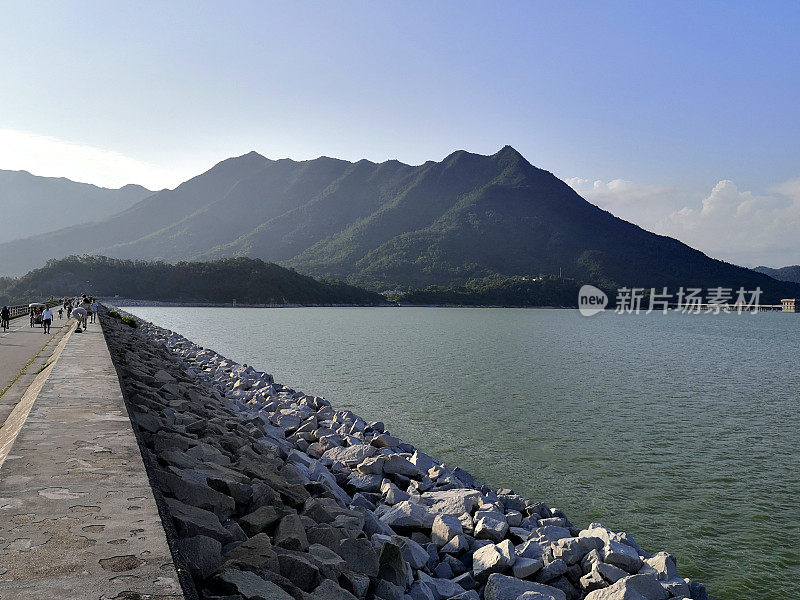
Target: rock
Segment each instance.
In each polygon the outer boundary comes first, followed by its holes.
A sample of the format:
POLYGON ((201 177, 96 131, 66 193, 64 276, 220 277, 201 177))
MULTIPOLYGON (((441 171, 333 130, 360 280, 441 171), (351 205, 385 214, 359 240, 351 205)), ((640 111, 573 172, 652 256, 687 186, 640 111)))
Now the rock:
POLYGON ((382 490, 384 493, 384 502, 391 506, 410 499, 410 494, 401 490, 393 483, 389 483, 388 485, 385 484, 381 486, 382 490))
POLYGON ((496 542, 501 541, 505 536, 508 530, 508 525, 505 519, 501 513, 497 512, 479 518, 475 526, 475 537, 479 539, 487 539, 496 542))
POLYGON ((455 536, 463 534, 463 527, 460 521, 455 516, 448 514, 437 514, 433 521, 431 533, 431 539, 437 546, 442 547, 446 545, 455 536))
POLYGON ((191 457, 195 458, 204 463, 214 463, 223 466, 227 466, 231 464, 230 458, 212 445, 202 442, 187 450, 186 454, 191 457))
POLYGON ((202 535, 216 539, 224 545, 234 540, 227 530, 223 528, 217 516, 213 513, 181 502, 171 498, 166 498, 165 501, 178 533, 182 537, 189 537, 202 535))
POLYGON ((403 558, 413 569, 417 570, 422 568, 427 564, 429 557, 428 552, 419 544, 412 539, 400 536, 392 536, 391 541, 400 547, 403 558))
POLYGON ((363 598, 366 596, 370 583, 370 578, 364 574, 347 571, 340 576, 339 581, 342 588, 346 590, 358 598, 363 598))
POLYGON ((433 571, 433 576, 442 579, 453 579, 454 575, 452 568, 447 562, 442 562, 437 565, 433 571))
POLYGON ((500 551, 496 545, 488 544, 475 551, 472 558, 472 570, 474 578, 480 583, 485 582, 491 574, 501 572, 506 569, 509 565, 507 558, 500 551))
POLYGON ((370 510, 356 505, 355 510, 362 513, 364 518, 363 527, 363 531, 370 537, 376 533, 391 536, 395 533, 391 528, 382 521, 370 510))
POLYGON ((246 540, 225 554, 224 558, 226 563, 230 563, 237 567, 241 566, 249 570, 266 571, 279 571, 279 566, 277 555, 272 546, 269 536, 263 533, 260 533, 246 540))
POLYGON ((476 588, 477 584, 471 573, 467 571, 464 573, 454 578, 453 577, 453 582, 458 584, 466 590, 470 590, 476 588))
POLYGON ((616 566, 625 570, 629 573, 637 573, 642 566, 643 562, 638 553, 634 548, 618 541, 609 540, 600 551, 600 556, 603 562, 616 566))
POLYGON ((506 560, 508 565, 511 566, 513 565, 517 557, 515 553, 515 549, 513 543, 509 540, 505 540, 496 545, 499 552, 503 555, 506 560))
POLYGON ((521 525, 523 517, 521 512, 516 510, 507 510, 505 516, 510 528, 511 527, 518 527, 521 525))
POLYGON ((407 562, 403 559, 401 548, 397 545, 390 542, 385 542, 382 547, 379 558, 379 564, 378 579, 387 581, 405 590, 413 581, 413 576, 407 562))
POLYGON ((227 568, 213 577, 224 593, 230 593, 239 594, 247 600, 293 600, 293 597, 272 582, 268 581, 249 571, 241 571, 227 568))
POLYGON ((277 554, 280 567, 280 574, 286 578, 303 591, 310 592, 323 580, 319 570, 308 557, 298 552, 288 553, 290 554, 281 553, 277 554))
POLYGON ((376 448, 365 444, 360 444, 355 446, 345 447, 336 447, 326 451, 323 455, 323 458, 327 458, 335 462, 339 462, 349 467, 355 467, 376 453, 376 448))
POLYGON ((410 458, 410 462, 419 468, 422 473, 427 473, 430 468, 438 464, 433 458, 423 453, 418 450, 416 450, 410 458))
POLYGON ((292 550, 304 551, 308 549, 309 544, 304 527, 300 518, 295 512, 282 518, 279 523, 275 533, 274 540, 275 545, 292 550))
POLYGON ((341 541, 337 547, 332 549, 346 561, 348 566, 351 570, 365 575, 371 578, 377 577, 379 566, 379 555, 377 550, 373 546, 369 540, 362 538, 348 538, 341 541))
POLYGON ((564 538, 568 538, 572 537, 570 530, 564 527, 554 526, 547 526, 543 527, 539 527, 536 532, 539 537, 551 542, 554 542, 564 538))
POLYGON ((235 512, 235 502, 232 498, 213 489, 208 486, 179 476, 169 472, 157 470, 155 474, 155 480, 160 490, 167 496, 171 495, 183 503, 213 512, 218 518, 225 519, 235 512))
POLYGON ((459 584, 447 579, 440 579, 432 577, 421 571, 418 573, 419 581, 427 585, 432 592, 436 600, 440 600, 449 599, 461 594, 464 590, 459 584))
POLYGON ((333 581, 329 579, 324 579, 310 596, 310 600, 356 600, 355 596, 341 587, 333 581))
POLYGON ((416 581, 411 586, 408 594, 412 600, 437 600, 431 588, 420 581, 416 581))
POLYGON ((274 507, 270 506, 262 506, 254 511, 238 519, 240 525, 249 537, 251 537, 262 532, 278 520, 279 516, 274 507))
POLYGON ((453 555, 459 555, 470 550, 469 541, 465 535, 456 535, 446 544, 441 549, 442 553, 453 555))
POLYGON ((404 590, 403 588, 385 580, 378 580, 375 585, 374 596, 376 600, 403 600, 404 596, 404 590))
POLYGON ((588 537, 572 537, 559 539, 552 544, 553 556, 562 559, 569 565, 575 564, 581 561, 583 557, 593 550, 599 550, 604 546, 603 542, 600 538, 587 536, 588 537))
POLYGON ((197 579, 205 579, 221 564, 222 560, 221 554, 222 550, 222 544, 216 539, 201 535, 179 539, 175 542, 178 550, 184 559, 192 574, 197 579))
POLYGON ((615 566, 601 562, 596 563, 594 568, 605 581, 609 583, 614 583, 623 578, 629 576, 629 573, 615 566))
POLYGON ((711 600, 706 590, 705 586, 697 582, 693 581, 689 581, 688 586, 690 590, 691 598, 693 600, 711 600))
POLYGON ((673 580, 679 577, 677 570, 676 558, 665 552, 660 552, 648 559, 645 559, 643 564, 639 571, 640 574, 654 574, 658 580, 663 581, 673 580))
POLYGON ((169 383, 177 381, 173 376, 166 371, 162 369, 155 372, 153 376, 158 382, 169 383))
POLYGON ((386 524, 396 531, 407 531, 412 529, 421 530, 430 530, 436 515, 423 505, 405 501, 397 504, 379 518, 386 524))
POLYGON ((605 588, 607 584, 597 569, 593 569, 588 573, 579 579, 579 584, 581 589, 584 593, 588 593, 592 591, 605 588))
POLYGON ((386 433, 382 433, 372 439, 371 446, 378 448, 391 447, 396 447, 403 442, 399 439, 386 433))
POLYGON ((346 483, 348 487, 358 493, 369 492, 377 492, 380 488, 383 479, 381 475, 373 474, 364 474, 354 471, 349 476, 346 483))
POLYGON ((328 547, 318 544, 310 544, 308 554, 313 563, 316 565, 323 577, 330 579, 336 579, 347 570, 347 564, 345 560, 335 552, 328 547))
POLYGON ((383 475, 383 465, 387 458, 383 456, 374 456, 366 459, 358 465, 357 470, 359 473, 366 474, 370 474, 383 475))
POLYGON ((383 465, 383 472, 387 474, 398 474, 416 478, 421 476, 421 473, 418 467, 402 456, 394 454, 387 457, 383 465))
POLYGON ((518 557, 514 563, 512 570, 514 576, 520 579, 524 579, 530 577, 535 574, 544 567, 544 561, 540 558, 532 558, 518 557))
POLYGON ((654 575, 650 574, 637 574, 622 579, 609 587, 591 592, 586 596, 586 600, 666 600, 668 596, 667 592, 660 584, 654 575))
POLYGON ((540 583, 547 583, 559 577, 568 571, 568 567, 566 563, 563 559, 557 559, 547 565, 536 575, 536 581, 540 583))
POLYGON ((434 513, 441 513, 459 516, 465 513, 470 514, 480 498, 480 492, 476 490, 458 489, 435 491, 426 492, 420 496, 421 501, 430 507, 434 513))
POLYGON ((450 600, 480 600, 479 594, 474 590, 467 590, 460 594, 451 598, 450 600))
POLYGON ((533 582, 518 579, 495 573, 490 576, 484 590, 484 600, 517 600, 517 598, 526 592, 536 592, 542 595, 545 600, 567 600, 566 595, 562 590, 549 586, 533 582))

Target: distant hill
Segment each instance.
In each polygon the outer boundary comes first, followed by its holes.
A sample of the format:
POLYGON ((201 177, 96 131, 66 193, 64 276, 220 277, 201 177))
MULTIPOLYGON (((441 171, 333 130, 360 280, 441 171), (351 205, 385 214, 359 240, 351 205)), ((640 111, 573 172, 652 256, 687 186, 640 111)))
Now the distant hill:
POLYGON ((120 260, 97 256, 72 257, 49 261, 45 267, 37 269, 18 279, 0 278, 0 303, 11 304, 51 297, 61 297, 85 293, 96 296, 118 296, 128 299, 186 302, 230 303, 235 298, 239 304, 292 304, 315 305, 352 304, 373 306, 385 303, 385 299, 378 294, 337 282, 320 281, 273 264, 256 259, 241 258, 204 262, 181 262, 175 265, 158 262, 120 260))
POLYGON ((83 183, 79 183, 63 178, 42 177, 33 175, 25 171, 0 170, 0 205, 3 211, 0 220, 0 242, 5 242, 38 234, 89 221, 99 221, 128 208, 153 193, 140 185, 128 185, 118 189, 109 189, 83 183))
POLYGON ((355 163, 324 157, 308 161, 270 160, 254 152, 224 161, 173 190, 165 190, 152 195, 124 211, 94 224, 86 224, 0 245, 8 272, 21 272, 43 264, 49 258, 72 254, 101 254, 119 258, 158 259, 168 262, 246 256, 279 263, 317 277, 331 277, 375 290, 462 286, 474 279, 555 274, 608 287, 691 287, 762 287, 767 301, 798 292, 799 286, 711 258, 674 239, 652 234, 587 202, 556 176, 534 166, 509 145, 489 157, 458 150, 441 161, 412 166, 394 160, 378 164, 363 160, 355 163))
POLYGON ((800 283, 800 265, 793 266, 789 266, 780 268, 772 268, 761 266, 755 268, 754 270, 769 276, 777 280, 791 282, 800 283))

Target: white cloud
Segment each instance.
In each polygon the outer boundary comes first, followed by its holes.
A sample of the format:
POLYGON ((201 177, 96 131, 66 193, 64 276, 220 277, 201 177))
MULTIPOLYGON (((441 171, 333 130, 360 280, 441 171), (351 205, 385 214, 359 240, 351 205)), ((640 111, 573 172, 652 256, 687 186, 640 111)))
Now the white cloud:
POLYGON ((763 264, 777 267, 800 263, 800 178, 779 184, 763 195, 740 190, 733 181, 725 180, 719 181, 708 194, 690 194, 673 188, 643 185, 619 179, 606 182, 571 177, 566 182, 588 200, 620 217, 633 222, 653 232, 673 237, 716 258, 748 266, 763 264))
POLYGON ((130 183, 139 184, 155 190, 178 185, 183 179, 180 175, 155 165, 134 159, 114 151, 71 142, 30 132, 7 129, 0 129, 0 169, 15 170, 26 170, 36 175, 68 178, 75 181, 84 182, 106 187, 117 188, 130 183))
POLYGON ((686 194, 670 187, 639 184, 622 179, 615 179, 607 182, 600 180, 591 180, 574 177, 564 181, 589 201, 619 217, 650 229, 660 220, 681 207, 687 200, 686 194))

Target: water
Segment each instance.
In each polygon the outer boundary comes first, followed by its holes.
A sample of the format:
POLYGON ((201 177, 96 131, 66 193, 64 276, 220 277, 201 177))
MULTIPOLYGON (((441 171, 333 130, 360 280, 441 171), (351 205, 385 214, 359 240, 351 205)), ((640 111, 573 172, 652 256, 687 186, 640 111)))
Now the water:
POLYGON ((177 332, 230 358, 273 374, 278 382, 327 398, 338 408, 349 408, 369 420, 383 420, 393 433, 453 465, 461 466, 494 487, 506 487, 564 510, 578 527, 596 521, 630 533, 648 551, 666 550, 677 556, 680 573, 705 583, 718 600, 794 598, 800 574, 800 348, 800 315, 765 313, 754 315, 616 315, 611 313, 585 318, 570 310, 402 308, 311 308, 289 309, 137 308, 127 310, 177 332))

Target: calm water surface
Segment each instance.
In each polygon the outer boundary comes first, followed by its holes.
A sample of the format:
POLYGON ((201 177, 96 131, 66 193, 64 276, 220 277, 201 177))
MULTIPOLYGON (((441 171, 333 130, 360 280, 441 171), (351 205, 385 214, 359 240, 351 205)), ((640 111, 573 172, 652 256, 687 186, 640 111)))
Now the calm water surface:
POLYGON ((338 408, 349 408, 369 420, 382 420, 395 434, 496 487, 506 487, 564 510, 578 527, 595 520, 630 533, 648 551, 666 550, 676 555, 681 574, 703 581, 718 600, 800 598, 800 336, 800 314, 620 316, 610 313, 587 318, 568 310, 403 308, 334 308, 252 309, 139 307, 125 309, 235 360, 273 374, 278 382, 327 398, 338 408))

